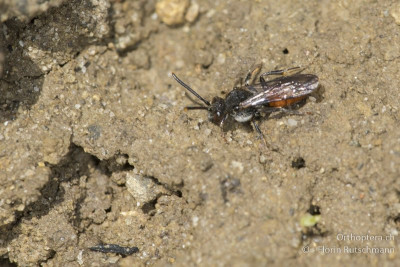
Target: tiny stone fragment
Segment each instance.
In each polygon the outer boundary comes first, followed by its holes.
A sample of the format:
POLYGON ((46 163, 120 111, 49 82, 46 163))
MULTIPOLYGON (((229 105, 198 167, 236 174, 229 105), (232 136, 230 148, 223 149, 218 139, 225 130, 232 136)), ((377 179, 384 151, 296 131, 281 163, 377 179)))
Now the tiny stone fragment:
POLYGON ((145 50, 143 49, 137 49, 132 52, 128 53, 128 55, 124 58, 124 62, 122 62, 128 65, 128 66, 132 66, 135 69, 149 69, 150 65, 150 60, 149 56, 145 50))
POLYGON ((202 67, 207 68, 213 63, 213 56, 210 52, 201 50, 200 51, 196 51, 198 52, 194 54, 194 61, 196 64, 200 64, 202 67))
POLYGON ((395 3, 397 4, 393 4, 390 9, 390 14, 394 19, 396 24, 399 25, 400 25, 400 3, 395 3))
POLYGON ((290 118, 289 120, 288 118, 287 125, 293 127, 297 126, 297 123, 299 123, 295 120, 290 118))
POLYGON ((157 198, 157 195, 162 194, 167 194, 168 192, 163 186, 157 183, 155 179, 132 173, 128 173, 126 176, 126 186, 128 191, 135 199, 141 206, 157 198))
POLYGON ((185 17, 186 21, 190 22, 190 23, 194 22, 197 18, 199 13, 199 6, 196 2, 192 2, 186 13, 185 17))
POLYGON ((189 4, 189 0, 161 0, 157 2, 156 7, 156 12, 157 14, 164 23, 170 26, 178 25, 183 23, 185 18, 186 9, 188 8, 189 4))

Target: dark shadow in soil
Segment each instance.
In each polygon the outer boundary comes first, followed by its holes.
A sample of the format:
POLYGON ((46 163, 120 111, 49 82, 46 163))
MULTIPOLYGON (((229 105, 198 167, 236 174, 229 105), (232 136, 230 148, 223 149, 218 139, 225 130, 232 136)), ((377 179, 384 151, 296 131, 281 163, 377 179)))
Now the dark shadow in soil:
POLYGON ((112 37, 114 33, 114 26, 111 19, 111 12, 110 10, 108 22, 110 29, 109 35, 101 39, 90 36, 89 32, 94 32, 98 24, 93 21, 89 24, 93 27, 87 29, 87 25, 82 22, 79 12, 75 12, 77 7, 81 5, 90 5, 90 1, 75 1, 66 2, 58 7, 52 7, 46 12, 34 18, 30 22, 24 23, 16 18, 12 18, 1 24, 3 30, 0 34, 0 123, 15 120, 19 109, 24 110, 29 110, 37 101, 42 90, 44 76, 45 72, 25 54, 28 46, 23 41, 29 39, 29 45, 40 50, 50 52, 50 56, 54 61, 57 53, 59 54, 57 60, 62 68, 71 58, 74 58, 89 45, 100 45, 105 46, 112 41, 112 37), (76 31, 76 34, 62 31, 58 31, 56 39, 53 32, 55 23, 64 29, 72 29, 76 31))
POLYGON ((293 159, 291 164, 292 168, 296 169, 300 169, 305 167, 306 165, 306 164, 305 160, 301 157, 296 157, 298 158, 293 159))
POLYGON ((5 267, 17 267, 18 265, 14 263, 12 263, 8 260, 10 259, 5 258, 1 258, 0 261, 0 266, 5 267))
POLYGON ((98 24, 104 21, 98 22, 89 14, 84 18, 89 21, 83 22, 82 14, 80 14, 79 9, 90 10, 96 13, 95 8, 90 1, 72 0, 74 1, 66 1, 58 7, 51 7, 44 13, 32 19, 26 26, 26 30, 30 32, 34 32, 38 34, 40 38, 31 37, 34 45, 45 51, 54 52, 63 52, 63 53, 77 56, 82 50, 91 45, 100 45, 107 46, 108 43, 112 41, 111 37, 114 32, 114 26, 111 22, 111 11, 109 8, 106 20, 110 30, 108 35, 101 39, 92 34, 97 31, 98 24), (57 24, 64 29, 71 29, 67 32, 59 31, 57 36, 58 40, 53 38, 54 36, 50 34, 52 26, 48 23, 57 24))
POLYGON ((182 193, 181 188, 183 188, 184 184, 172 185, 173 186, 163 183, 161 183, 157 178, 151 176, 146 178, 152 179, 153 183, 154 183, 165 188, 169 193, 165 194, 165 193, 156 194, 158 195, 153 199, 149 201, 142 206, 142 210, 144 214, 147 214, 154 217, 156 209, 156 205, 157 203, 159 198, 164 195, 174 195, 180 198, 182 198, 183 194, 182 193))
MULTIPOLYGON (((27 110, 37 102, 42 86, 44 77, 42 72, 36 64, 28 57, 23 55, 22 41, 18 41, 19 37, 26 26, 15 19, 11 19, 3 23, 3 27, 7 28, 9 33, 7 38, 0 37, 0 124, 6 121, 15 120, 18 109, 27 110)), ((0 33, 0 35, 4 35, 4 33, 0 33)))
POLYGON ((225 178, 220 181, 220 187, 222 198, 224 202, 225 203, 229 202, 229 198, 230 194, 243 194, 243 192, 241 188, 241 184, 240 179, 228 176, 225 177, 225 178))
POLYGON ((69 151, 57 165, 49 165, 51 170, 50 179, 41 189, 41 196, 34 202, 29 205, 21 212, 15 212, 16 219, 13 223, 0 227, 0 236, 2 236, 5 243, 7 243, 18 236, 21 219, 30 220, 34 217, 39 218, 49 213, 52 208, 63 201, 65 192, 60 183, 78 179, 83 175, 89 175, 89 164, 98 165, 99 160, 95 157, 89 154, 84 152, 82 148, 75 145, 71 144, 69 151))
MULTIPOLYGON (((305 241, 308 239, 311 239, 317 237, 325 237, 329 235, 329 232, 328 232, 324 230, 319 227, 318 223, 311 227, 307 227, 302 233, 302 240, 305 241)), ((321 211, 320 207, 312 204, 310 204, 309 209, 306 211, 313 216, 317 215, 321 215, 321 211)))
MULTIPOLYGON (((40 189, 41 195, 37 200, 29 205, 21 212, 15 212, 16 220, 12 223, 0 227, 0 235, 4 243, 6 244, 10 242, 19 235, 20 230, 19 229, 22 219, 27 220, 34 218, 38 219, 46 215, 57 205, 64 201, 65 190, 63 188, 62 183, 70 183, 80 179, 80 177, 85 176, 89 177, 92 171, 90 169, 96 168, 102 173, 110 177, 113 171, 122 171, 128 169, 133 169, 133 166, 124 164, 117 168, 117 164, 113 163, 112 159, 104 161, 100 161, 97 157, 85 152, 82 147, 76 145, 71 143, 68 153, 62 158, 58 164, 54 165, 48 164, 51 170, 50 178, 48 182, 40 189)), ((75 220, 79 220, 80 208, 78 204, 75 208, 72 224, 76 225, 75 220)), ((80 203, 87 197, 84 190, 76 203, 80 203)))

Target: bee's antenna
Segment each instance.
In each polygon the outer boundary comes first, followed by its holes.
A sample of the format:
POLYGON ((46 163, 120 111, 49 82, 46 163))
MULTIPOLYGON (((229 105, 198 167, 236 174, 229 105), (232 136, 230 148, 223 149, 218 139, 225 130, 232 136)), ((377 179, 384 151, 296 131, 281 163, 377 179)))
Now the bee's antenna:
POLYGON ((172 72, 172 77, 182 86, 185 88, 194 95, 202 101, 208 106, 210 106, 211 105, 209 101, 206 100, 202 97, 196 92, 181 80, 173 73, 172 72))
POLYGON ((202 109, 207 110, 208 108, 209 107, 199 106, 189 106, 184 108, 185 111, 190 110, 197 110, 202 109))

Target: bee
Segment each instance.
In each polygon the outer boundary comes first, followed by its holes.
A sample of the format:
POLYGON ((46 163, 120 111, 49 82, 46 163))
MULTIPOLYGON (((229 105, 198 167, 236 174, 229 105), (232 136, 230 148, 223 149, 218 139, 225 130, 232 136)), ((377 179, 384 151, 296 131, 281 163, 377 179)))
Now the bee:
POLYGON ((244 85, 234 88, 226 95, 225 99, 217 96, 213 98, 211 102, 205 99, 180 79, 172 72, 172 76, 177 82, 205 104, 205 106, 186 107, 185 109, 203 109, 208 111, 208 120, 224 129, 224 124, 230 116, 238 122, 244 123, 251 121, 258 133, 263 136, 254 118, 260 117, 261 112, 269 111, 270 112, 289 107, 299 102, 316 90, 319 84, 319 79, 316 75, 310 74, 301 74, 298 67, 282 70, 277 70, 266 72, 260 75, 258 83, 254 83, 255 77, 261 69, 261 63, 246 76, 244 85), (271 75, 280 75, 282 76, 271 80, 265 80, 264 77, 271 75), (290 75, 286 74, 297 71, 298 72, 290 75))

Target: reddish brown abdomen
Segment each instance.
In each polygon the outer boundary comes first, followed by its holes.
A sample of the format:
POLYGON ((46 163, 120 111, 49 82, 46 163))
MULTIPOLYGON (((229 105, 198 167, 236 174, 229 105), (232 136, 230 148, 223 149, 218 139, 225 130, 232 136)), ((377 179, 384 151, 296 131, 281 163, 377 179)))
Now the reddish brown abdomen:
POLYGON ((283 100, 269 102, 268 105, 271 107, 281 108, 289 106, 294 104, 300 101, 306 97, 307 95, 303 96, 301 96, 296 98, 292 98, 283 100))

